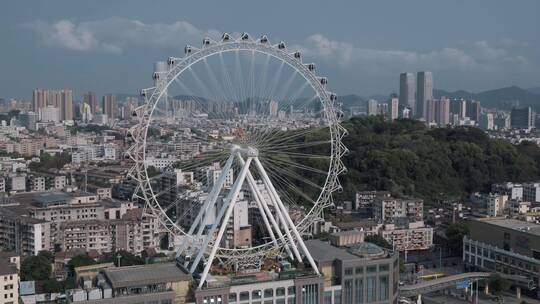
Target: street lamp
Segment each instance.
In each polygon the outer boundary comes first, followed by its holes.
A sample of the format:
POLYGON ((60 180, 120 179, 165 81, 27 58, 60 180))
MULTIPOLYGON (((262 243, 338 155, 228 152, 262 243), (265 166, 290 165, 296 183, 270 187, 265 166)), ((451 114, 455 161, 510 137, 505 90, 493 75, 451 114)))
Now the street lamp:
POLYGON ((120 261, 122 257, 120 253, 118 253, 116 257, 117 259, 117 267, 120 267, 120 261))

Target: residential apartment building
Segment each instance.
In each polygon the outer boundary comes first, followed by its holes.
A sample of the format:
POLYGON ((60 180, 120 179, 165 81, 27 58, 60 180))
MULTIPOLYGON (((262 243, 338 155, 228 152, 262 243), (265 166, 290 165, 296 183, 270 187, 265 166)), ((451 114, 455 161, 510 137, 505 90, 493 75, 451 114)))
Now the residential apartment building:
POLYGON ((423 221, 423 200, 417 199, 400 199, 389 197, 379 197, 374 200, 373 209, 373 215, 375 219, 382 223, 394 223, 397 218, 405 217, 412 221, 423 221))
POLYGON ((488 216, 496 217, 499 216, 503 215, 506 209, 506 204, 508 200, 508 195, 504 194, 492 194, 490 193, 486 198, 488 216))
POLYGON ((14 252, 20 255, 35 255, 42 250, 51 250, 49 239, 50 239, 50 226, 48 222, 41 220, 32 218, 27 216, 23 216, 14 210, 17 206, 2 206, 0 209, 0 248, 14 252))
POLYGON ((423 221, 418 221, 418 222, 395 224, 385 224, 380 233, 383 238, 390 244, 392 244, 394 250, 402 251, 421 250, 429 249, 433 244, 433 228, 425 226, 423 221))

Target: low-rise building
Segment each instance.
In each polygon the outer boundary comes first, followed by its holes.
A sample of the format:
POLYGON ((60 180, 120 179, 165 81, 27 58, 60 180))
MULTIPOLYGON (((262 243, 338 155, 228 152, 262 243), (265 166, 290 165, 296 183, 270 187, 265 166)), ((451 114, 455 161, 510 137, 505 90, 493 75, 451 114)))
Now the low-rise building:
POLYGON ((18 303, 19 293, 19 281, 17 265, 9 260, 4 258, 0 256, 0 304, 14 304, 18 303))
POLYGON ((106 268, 99 273, 95 280, 82 280, 84 284, 81 288, 68 291, 68 302, 72 303, 91 304, 124 304, 135 303, 152 304, 156 303, 163 304, 171 304, 175 303, 182 304, 186 303, 192 278, 173 263, 142 265, 123 267, 106 268), (92 281, 97 282, 94 285, 92 281))
POLYGON ((536 288, 540 287, 540 224, 499 217, 493 218, 472 219, 468 221, 470 233, 470 235, 464 238, 463 253, 463 260, 467 269, 490 271, 513 275, 521 275, 532 279, 536 288))
POLYGON ((371 243, 363 242, 349 248, 338 248, 319 240, 308 240, 306 245, 320 271, 324 276, 324 301, 312 303, 344 304, 361 303, 396 303, 398 294, 399 267, 398 254, 381 248, 371 243))

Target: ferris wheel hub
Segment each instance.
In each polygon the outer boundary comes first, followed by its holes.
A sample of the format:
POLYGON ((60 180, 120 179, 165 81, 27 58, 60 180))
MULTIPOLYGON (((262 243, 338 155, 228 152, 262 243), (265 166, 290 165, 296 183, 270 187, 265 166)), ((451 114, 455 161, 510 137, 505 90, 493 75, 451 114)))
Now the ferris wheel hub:
POLYGON ((233 153, 236 152, 248 157, 258 157, 259 153, 259 151, 257 148, 249 146, 245 146, 245 147, 238 145, 233 145, 232 150, 233 153))

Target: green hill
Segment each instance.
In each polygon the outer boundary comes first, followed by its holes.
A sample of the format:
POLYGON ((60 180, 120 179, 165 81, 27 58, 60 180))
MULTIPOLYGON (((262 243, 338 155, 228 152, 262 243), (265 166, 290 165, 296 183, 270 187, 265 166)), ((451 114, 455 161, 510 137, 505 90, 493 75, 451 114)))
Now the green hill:
POLYGON ((477 191, 489 191, 490 184, 506 181, 522 182, 540 180, 540 149, 536 144, 528 143, 513 145, 505 141, 491 139, 479 129, 466 127, 454 128, 428 129, 421 122, 410 120, 398 120, 391 123, 383 121, 379 116, 368 118, 353 118, 343 124, 350 131, 344 142, 351 152, 343 159, 349 171, 341 177, 344 192, 337 195, 343 199, 352 199, 356 190, 388 190, 397 195, 408 195, 417 196, 428 200, 435 200, 449 197, 463 197, 469 193, 477 191))

